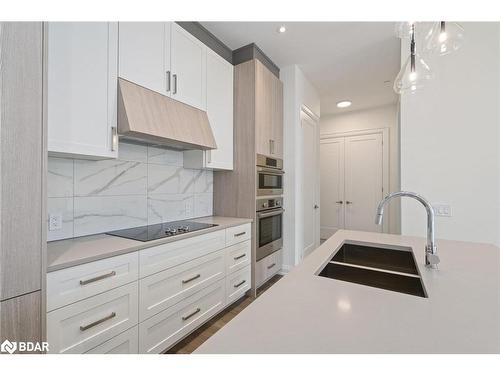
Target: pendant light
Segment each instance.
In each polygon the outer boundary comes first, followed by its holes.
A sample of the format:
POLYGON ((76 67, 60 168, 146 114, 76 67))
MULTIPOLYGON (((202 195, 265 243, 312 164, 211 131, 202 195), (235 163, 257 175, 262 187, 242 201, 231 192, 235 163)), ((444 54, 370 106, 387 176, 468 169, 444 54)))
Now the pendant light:
POLYGON ((458 23, 441 21, 434 24, 425 39, 425 46, 427 50, 441 55, 445 55, 453 52, 457 50, 462 46, 464 34, 464 29, 458 23))
POLYGON ((410 55, 401 69, 395 80, 393 88, 396 93, 401 94, 407 92, 413 93, 419 88, 425 86, 426 82, 432 78, 432 74, 431 70, 425 61, 416 53, 415 38, 415 24, 412 24, 410 30, 410 55))

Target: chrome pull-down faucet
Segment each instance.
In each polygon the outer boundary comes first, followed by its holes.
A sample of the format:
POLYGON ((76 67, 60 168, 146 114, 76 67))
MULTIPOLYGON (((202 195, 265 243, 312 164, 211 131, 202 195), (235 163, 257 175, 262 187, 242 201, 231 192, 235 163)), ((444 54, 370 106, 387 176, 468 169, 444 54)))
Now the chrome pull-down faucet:
POLYGON ((425 266, 432 268, 437 268, 436 265, 441 261, 437 255, 437 248, 435 244, 434 229, 434 211, 432 205, 424 198, 416 193, 405 191, 398 191, 400 192, 395 192, 388 195, 379 203, 376 214, 376 219, 375 221, 377 225, 381 225, 384 212, 384 207, 389 200, 396 197, 409 197, 417 200, 424 206, 427 212, 427 244, 425 248, 425 266))

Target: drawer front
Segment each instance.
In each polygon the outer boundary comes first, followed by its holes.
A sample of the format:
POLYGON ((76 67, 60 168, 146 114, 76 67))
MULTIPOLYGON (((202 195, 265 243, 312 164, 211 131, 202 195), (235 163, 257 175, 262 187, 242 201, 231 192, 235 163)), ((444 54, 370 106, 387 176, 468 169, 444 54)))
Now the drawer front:
POLYGON ((138 325, 124 332, 100 345, 86 352, 86 354, 138 354, 138 325))
POLYGON ((197 292, 212 283, 223 278, 225 274, 225 249, 212 253, 208 254, 202 257, 147 277, 139 281, 140 299, 140 304, 139 317, 141 322, 177 303, 183 299, 197 292))
POLYGON ((226 246, 230 246, 234 244, 242 242, 251 239, 251 223, 240 225, 241 226, 231 227, 226 229, 226 246))
POLYGON ((226 248, 226 272, 228 275, 249 265, 251 257, 251 242, 252 241, 249 240, 236 244, 226 248))
POLYGON ((138 324, 138 285, 137 281, 56 310, 47 313, 47 335, 50 346, 50 353, 83 353, 99 345, 130 328, 138 324))
POLYGON ((185 299, 179 303, 147 320, 139 325, 139 353, 159 353, 163 352, 174 344, 183 337, 220 311, 225 305, 225 280, 220 280, 197 293, 185 299))
POLYGON ((256 286, 258 287, 262 285, 266 281, 281 270, 282 264, 282 250, 279 250, 266 257, 256 263, 255 275, 256 281, 256 286))
POLYGON ((250 264, 244 268, 226 277, 226 304, 228 305, 236 301, 243 296, 244 296, 245 292, 249 290, 251 286, 251 273, 250 264))
POLYGON ((221 249, 225 247, 225 231, 221 230, 170 243, 165 244, 142 250, 139 252, 140 276, 142 278, 189 261, 207 254, 221 249))
POLYGON ((138 278, 138 256, 137 251, 133 253, 122 255, 52 272, 47 274, 47 312, 101 293, 137 280, 138 278))

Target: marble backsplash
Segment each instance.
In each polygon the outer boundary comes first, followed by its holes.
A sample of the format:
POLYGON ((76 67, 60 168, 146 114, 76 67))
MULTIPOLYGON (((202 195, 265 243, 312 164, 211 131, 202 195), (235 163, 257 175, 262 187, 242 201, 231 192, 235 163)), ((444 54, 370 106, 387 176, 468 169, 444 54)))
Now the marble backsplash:
POLYGON ((188 169, 183 168, 183 152, 156 147, 120 142, 118 159, 96 161, 49 157, 47 187, 48 203, 48 214, 62 214, 62 229, 47 232, 49 241, 82 236, 131 227, 212 215, 213 193, 213 176, 211 171, 188 169))

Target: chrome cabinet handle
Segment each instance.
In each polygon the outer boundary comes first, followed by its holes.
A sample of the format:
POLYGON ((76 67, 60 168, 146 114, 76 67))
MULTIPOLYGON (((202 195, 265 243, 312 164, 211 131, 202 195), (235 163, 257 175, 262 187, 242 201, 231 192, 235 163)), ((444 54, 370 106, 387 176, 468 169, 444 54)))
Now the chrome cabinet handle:
POLYGON ((276 264, 277 263, 274 263, 272 264, 268 266, 267 265, 267 269, 269 269, 273 268, 276 264))
POLYGON ((334 202, 338 204, 343 204, 343 201, 341 200, 339 201, 334 202))
POLYGON ((273 154, 272 147, 272 141, 273 140, 269 139, 269 150, 270 154, 273 154))
POLYGON ((238 237, 243 235, 246 234, 246 231, 242 232, 239 233, 235 234, 234 233, 234 237, 238 237))
POLYGON ((184 280, 182 280, 182 283, 185 284, 197 279, 201 277, 201 274, 198 274, 188 279, 184 280))
POLYGON ((242 254, 233 258, 235 259, 233 260, 238 260, 243 258, 247 255, 246 254, 242 254))
POLYGON ((174 95, 177 94, 177 74, 173 74, 173 93, 174 95))
POLYGON ((183 315, 182 320, 185 321, 197 314, 202 310, 199 308, 198 308, 193 312, 191 313, 186 316, 184 316, 183 315))
POLYGON ((111 151, 116 151, 118 147, 118 139, 117 128, 118 127, 115 126, 111 127, 112 138, 111 145, 111 151))
POLYGON ((80 327, 80 331, 82 331, 82 332, 100 324, 115 317, 117 313, 113 312, 110 315, 100 319, 94 322, 87 325, 81 326, 80 327))
POLYGON ((102 275, 90 279, 84 280, 80 280, 80 285, 86 285, 103 279, 111 277, 116 275, 116 273, 117 272, 113 271, 112 272, 102 275))
POLYGON ((168 71, 166 72, 167 86, 166 92, 170 92, 171 88, 171 73, 172 72, 168 71))
POLYGON ((244 284, 246 281, 247 280, 245 280, 241 281, 241 282, 234 285, 234 288, 237 288, 244 284))

